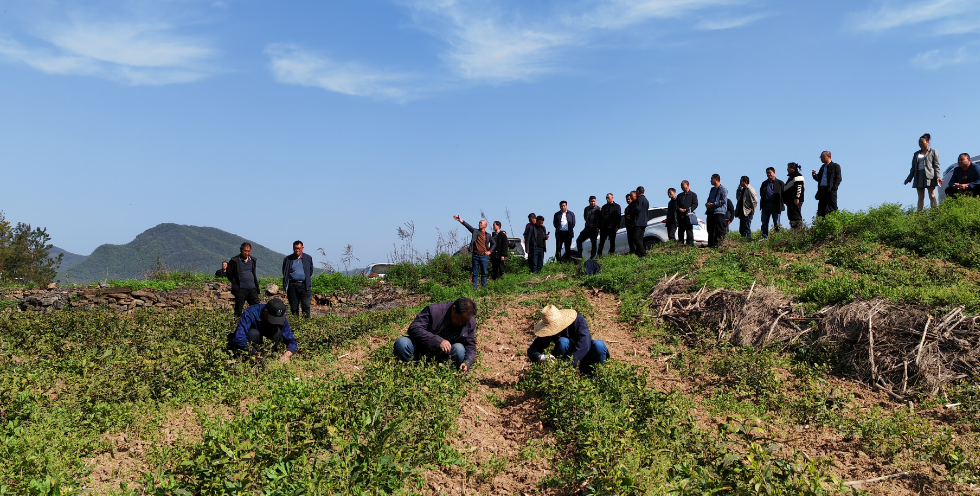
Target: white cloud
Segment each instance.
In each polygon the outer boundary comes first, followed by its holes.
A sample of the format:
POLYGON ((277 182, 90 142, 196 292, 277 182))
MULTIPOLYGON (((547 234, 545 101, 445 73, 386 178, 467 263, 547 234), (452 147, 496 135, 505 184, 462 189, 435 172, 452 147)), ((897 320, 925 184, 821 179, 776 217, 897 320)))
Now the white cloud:
POLYGON ((731 29, 741 27, 770 16, 772 15, 768 13, 761 13, 753 15, 741 17, 708 20, 704 20, 695 25, 695 28, 701 30, 720 30, 731 29))
POLYGON ((877 10, 860 13, 852 17, 851 22, 854 28, 859 31, 869 31, 874 32, 903 27, 922 23, 935 21, 961 15, 980 10, 980 3, 975 0, 928 0, 902 4, 891 2, 877 10))
POLYGON ((915 56, 912 61, 914 65, 920 68, 930 70, 936 70, 947 66, 980 61, 980 54, 975 50, 976 46, 972 44, 963 46, 955 50, 933 50, 921 53, 915 56))
POLYGON ((266 49, 266 53, 270 58, 270 66, 276 81, 281 83, 320 88, 347 95, 364 96, 397 101, 406 101, 416 97, 416 91, 409 86, 412 75, 368 68, 356 63, 339 63, 291 44, 271 44, 266 49))
MULTIPOLYGON (((571 48, 588 46, 601 36, 655 19, 676 19, 707 8, 738 3, 743 0, 582 0, 541 4, 531 7, 522 1, 454 0, 392 0, 408 9, 412 16, 412 26, 443 40, 447 48, 439 55, 452 75, 442 77, 442 87, 449 87, 462 81, 491 84, 531 80, 538 76, 561 69, 561 59, 571 48)), ((418 97, 424 88, 420 85, 410 86, 411 75, 388 73, 353 63, 340 63, 287 44, 273 44, 267 50, 276 80, 285 83, 319 87, 340 93, 403 101, 418 97)), ((747 24, 770 14, 761 14, 723 21, 703 22, 700 29, 723 29, 747 24)))
POLYGON ((592 8, 580 16, 578 20, 586 27, 606 29, 617 29, 645 22, 652 19, 662 19, 679 17, 685 14, 710 7, 735 3, 735 0, 591 0, 592 8))
POLYGON ((216 54, 204 41, 174 35, 170 26, 139 23, 90 23, 75 21, 67 25, 51 26, 40 30, 39 37, 52 46, 27 46, 13 39, 0 40, 0 55, 50 74, 95 76, 131 85, 159 85, 190 82, 207 77, 217 72, 205 62, 216 54))

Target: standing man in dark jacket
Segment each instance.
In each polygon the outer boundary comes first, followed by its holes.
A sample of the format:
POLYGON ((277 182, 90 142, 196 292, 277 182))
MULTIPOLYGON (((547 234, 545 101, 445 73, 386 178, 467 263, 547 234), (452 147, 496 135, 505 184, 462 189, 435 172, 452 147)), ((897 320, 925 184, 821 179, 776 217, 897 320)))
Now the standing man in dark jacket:
POLYGON ((468 298, 461 298, 453 302, 437 303, 425 307, 408 327, 407 335, 397 339, 394 345, 394 356, 405 362, 427 358, 440 362, 451 359, 455 367, 466 373, 472 365, 475 358, 476 343, 475 336, 477 308, 475 302, 468 298))
POLYGON ((214 276, 218 278, 227 278, 227 276, 228 262, 222 262, 222 265, 220 269, 215 272, 214 276))
POLYGON ((471 233, 472 237, 469 247, 472 255, 472 263, 473 267, 472 271, 474 288, 475 291, 479 289, 478 283, 481 283, 483 287, 486 287, 489 261, 490 254, 494 252, 496 245, 494 237, 486 233, 487 221, 481 219, 478 224, 479 228, 475 229, 460 218, 459 214, 452 217, 459 222, 471 233))
POLYGON ((606 239, 610 240, 610 247, 608 251, 611 254, 615 252, 615 244, 616 234, 620 226, 622 219, 622 213, 621 208, 618 204, 614 202, 614 196, 611 192, 606 195, 606 204, 602 206, 601 211, 600 237, 598 251, 601 256, 606 239))
POLYGON ((747 176, 742 176, 740 180, 740 185, 736 192, 737 203, 734 210, 734 215, 740 220, 739 231, 740 235, 744 238, 751 239, 752 234, 751 225, 752 219, 756 211, 758 204, 758 198, 755 190, 750 184, 750 178, 747 176))
POLYGON ((642 257, 646 256, 646 250, 643 238, 647 225, 649 210, 649 204, 644 194, 645 190, 643 186, 638 186, 636 189, 637 197, 633 204, 634 212, 632 236, 637 256, 642 257))
POLYGON ((787 210, 787 217, 793 229, 801 229, 804 227, 801 209, 804 202, 805 186, 805 180, 799 172, 799 164, 792 162, 787 165, 788 177, 783 190, 783 200, 787 210))
POLYGON ((245 301, 250 305, 255 305, 259 303, 259 283, 257 273, 257 260, 250 256, 252 248, 249 242, 243 242, 240 247, 240 255, 232 258, 228 263, 227 275, 231 285, 231 291, 235 297, 235 304, 234 313, 235 317, 241 317, 245 301))
POLYGON ((831 160, 831 151, 823 151, 820 156, 820 159, 823 164, 819 171, 814 170, 811 172, 813 179, 818 182, 818 190, 816 196, 818 203, 817 217, 821 217, 838 210, 837 201, 838 188, 841 182, 841 166, 831 160))
POLYGON ((727 230, 728 216, 728 190, 720 183, 720 174, 712 174, 711 179, 712 187, 707 198, 706 207, 708 235, 708 247, 717 247, 723 239, 727 230))
POLYGON ((635 207, 633 204, 636 199, 636 191, 632 191, 627 194, 626 200, 628 204, 624 211, 624 220, 625 232, 629 248, 628 253, 631 254, 635 254, 636 250, 633 238, 631 232, 633 220, 635 216, 635 207))
POLYGON ((571 250, 571 244, 574 237, 575 218, 574 213, 568 210, 567 201, 560 201, 560 210, 554 214, 553 226, 556 231, 556 252, 555 261, 561 261, 562 257, 568 257, 571 250), (564 245, 564 256, 562 250, 562 245, 564 245))
POLYGON ((678 243, 684 244, 686 239, 686 245, 694 246, 693 224, 691 220, 691 214, 694 214, 699 205, 697 194, 690 190, 689 181, 683 180, 681 183, 682 192, 676 196, 676 201, 678 220, 678 243))
POLYGON ((546 242, 550 237, 544 226, 544 216, 538 216, 535 220, 535 224, 531 229, 529 237, 530 242, 528 246, 529 256, 529 264, 532 272, 536 274, 540 273, 543 267, 544 259, 544 255, 546 251, 546 242))
POLYGON ((311 255, 303 253, 304 246, 302 242, 298 240, 293 243, 293 254, 284 258, 282 266, 283 282, 283 287, 286 291, 290 309, 292 316, 298 316, 301 307, 304 315, 309 318, 311 314, 311 295, 313 268, 313 261, 311 255))
POLYGON ((676 190, 670 187, 667 191, 669 201, 667 206, 667 210, 665 222, 669 241, 676 241, 677 224, 677 220, 676 190))
POLYGON ((490 256, 491 266, 491 280, 497 280, 503 276, 505 269, 505 261, 508 254, 509 243, 506 232, 501 230, 502 226, 501 221, 494 221, 493 226, 494 233, 493 235, 495 247, 490 256))
POLYGON ((784 208, 783 197, 784 182, 776 178, 776 171, 772 166, 766 169, 767 180, 762 183, 759 190, 759 202, 761 214, 761 224, 762 239, 767 239, 769 234, 769 220, 772 220, 774 231, 779 231, 780 227, 780 215, 784 208))
POLYGON ((582 252, 582 245, 584 240, 587 239, 591 241, 591 253, 590 258, 595 258, 598 250, 597 239, 601 221, 601 211, 597 204, 597 200, 595 196, 589 196, 589 205, 584 209, 583 218, 585 222, 585 226, 576 240, 576 247, 581 257, 586 256, 582 252))
POLYGON ((537 217, 535 213, 530 213, 528 216, 528 224, 526 224, 523 235, 525 249, 530 258, 530 241, 531 243, 530 237, 533 233, 534 227, 537 223, 537 217))

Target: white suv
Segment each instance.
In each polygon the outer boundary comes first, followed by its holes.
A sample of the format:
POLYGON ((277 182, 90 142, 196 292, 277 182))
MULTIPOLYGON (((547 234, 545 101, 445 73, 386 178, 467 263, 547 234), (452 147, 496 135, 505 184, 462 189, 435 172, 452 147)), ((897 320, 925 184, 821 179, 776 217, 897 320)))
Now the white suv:
MULTIPOLYGON (((647 249, 657 244, 668 241, 666 222, 667 207, 654 207, 649 209, 647 226, 643 238, 644 244, 647 249)), ((616 234, 616 248, 615 253, 629 253, 629 246, 625 224, 625 216, 623 216, 620 223, 620 227, 616 234)), ((707 231, 705 222, 698 218, 698 224, 693 226, 694 240, 696 246, 702 246, 707 245, 707 231)), ((591 254, 591 240, 583 240, 582 253, 591 254)), ((603 251, 608 252, 608 246, 603 246, 603 251)))

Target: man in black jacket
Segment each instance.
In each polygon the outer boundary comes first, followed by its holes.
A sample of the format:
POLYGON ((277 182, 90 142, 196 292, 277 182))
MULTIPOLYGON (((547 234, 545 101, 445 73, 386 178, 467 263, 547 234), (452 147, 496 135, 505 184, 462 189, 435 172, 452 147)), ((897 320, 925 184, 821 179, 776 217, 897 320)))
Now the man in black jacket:
POLYGON ((799 164, 792 162, 787 165, 788 177, 783 190, 783 200, 787 210, 787 217, 793 229, 802 229, 804 225, 801 211, 805 193, 805 179, 799 172, 799 164))
POLYGON ((493 235, 495 247, 490 256, 491 268, 491 279, 496 280, 502 277, 505 270, 505 261, 508 254, 509 244, 507 237, 507 233, 501 229, 502 225, 500 221, 495 221, 493 225, 494 234, 493 235))
POLYGON ((595 258, 598 250, 597 239, 601 221, 601 210, 597 205, 597 200, 595 196, 590 196, 589 201, 589 205, 584 209, 583 218, 585 222, 585 226, 576 239, 576 246, 580 256, 584 258, 585 254, 582 251, 583 240, 587 239, 591 241, 591 253, 590 258, 595 258))
POLYGON ((780 227, 780 217, 781 213, 784 209, 782 197, 784 186, 784 182, 776 178, 776 171, 772 166, 766 169, 767 180, 762 183, 758 192, 762 224, 761 226, 762 238, 767 240, 769 233, 769 220, 772 220, 774 231, 779 231, 780 227))
POLYGON ((553 222, 553 226, 556 231, 556 250, 555 261, 561 261, 562 257, 569 257, 571 250, 571 244, 574 237, 575 218, 574 213, 568 210, 567 201, 560 201, 560 210, 554 214, 553 222), (565 249, 563 256, 562 249, 563 244, 565 249))
POLYGON ((689 181, 683 180, 681 183, 682 192, 676 196, 676 202, 678 221, 678 243, 684 244, 686 239, 686 244, 691 246, 695 245, 693 231, 694 224, 691 223, 690 214, 694 214, 699 205, 697 194, 690 190, 689 181))
POLYGON ((215 272, 214 276, 218 278, 227 278, 227 276, 228 262, 222 262, 222 265, 220 269, 215 272))
POLYGON ((292 316, 298 316, 300 307, 307 318, 311 316, 311 308, 310 304, 311 298, 313 267, 313 261, 311 255, 303 253, 304 246, 302 242, 298 240, 293 243, 293 254, 284 258, 282 265, 283 287, 286 291, 290 309, 292 316))
POLYGON ((670 187, 667 191, 669 201, 667 206, 667 210, 665 222, 667 230, 668 238, 671 241, 676 241, 677 223, 676 189, 670 187))
POLYGON ((633 203, 636 201, 636 191, 630 191, 626 196, 627 206, 624 210, 624 222, 625 232, 628 244, 628 254, 635 254, 636 252, 633 238, 631 234, 632 220, 635 216, 633 203))
POLYGON ((606 239, 610 240, 610 247, 608 253, 615 253, 615 244, 616 234, 620 226, 622 219, 621 207, 614 201, 614 196, 611 192, 606 195, 606 203, 600 210, 601 215, 600 236, 598 251, 601 256, 606 239))
POLYGON ((232 258, 228 263, 227 276, 231 284, 231 291, 235 297, 235 303, 234 314, 236 318, 241 316, 246 302, 250 305, 259 304, 259 284, 257 272, 257 260, 250 256, 252 248, 249 242, 243 242, 240 247, 240 255, 232 258))
POLYGON ((819 171, 814 170, 811 172, 813 179, 818 182, 818 190, 816 196, 818 203, 817 217, 821 217, 838 210, 837 201, 837 195, 839 186, 841 182, 841 169, 840 165, 832 161, 830 151, 823 151, 820 156, 820 159, 823 164, 819 171))
POLYGON ((646 250, 643 239, 647 225, 649 209, 649 204, 644 194, 645 190, 643 186, 636 187, 637 197, 632 205, 634 208, 634 217, 632 220, 632 236, 637 256, 642 257, 646 256, 646 250))

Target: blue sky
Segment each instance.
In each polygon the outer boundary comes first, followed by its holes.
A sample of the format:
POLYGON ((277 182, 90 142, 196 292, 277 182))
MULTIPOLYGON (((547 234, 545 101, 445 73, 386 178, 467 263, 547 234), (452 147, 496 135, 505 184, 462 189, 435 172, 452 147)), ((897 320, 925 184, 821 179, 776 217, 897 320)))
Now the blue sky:
MULTIPOLYGON (((4 0, 0 14, 0 159, 5 185, 0 207, 9 219, 47 227, 56 245, 86 255, 102 243, 123 243, 162 221, 219 227, 286 253, 293 239, 305 240, 308 251, 322 246, 335 263, 348 242, 362 264, 387 260, 399 224, 415 221, 418 248, 433 248, 437 229, 455 229, 454 213, 474 222, 483 210, 492 221, 511 211, 514 231, 520 231, 529 210, 549 216, 563 199, 580 212, 590 196, 614 192, 618 202, 634 186, 645 185, 652 205, 666 204, 665 190, 686 178, 706 198, 711 173, 718 173, 732 190, 743 173, 757 186, 769 165, 784 173, 786 162, 799 161, 807 172, 819 166, 818 153, 827 148, 842 167, 841 208, 856 210, 884 202, 914 203, 915 191, 902 185, 919 135, 929 132, 945 166, 960 152, 979 153, 977 83, 980 70, 980 2, 963 0, 786 2, 714 0, 581 0, 577 1, 351 0, 277 2, 176 0, 91 2, 46 0, 4 0)), ((803 213, 810 218, 817 208, 811 192, 803 213)))

